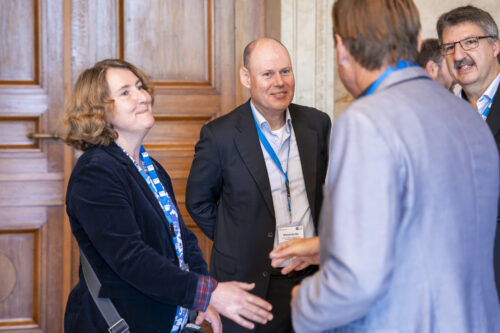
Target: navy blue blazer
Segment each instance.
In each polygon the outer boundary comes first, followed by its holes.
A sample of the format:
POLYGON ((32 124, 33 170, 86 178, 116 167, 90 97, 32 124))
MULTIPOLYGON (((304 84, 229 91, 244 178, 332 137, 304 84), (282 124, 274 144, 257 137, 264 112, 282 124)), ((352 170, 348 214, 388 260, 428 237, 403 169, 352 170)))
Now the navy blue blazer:
MULTIPOLYGON (((72 231, 81 249, 86 255, 102 284, 99 295, 111 298, 120 315, 127 321, 132 332, 170 332, 178 304, 187 308, 193 307, 199 274, 208 275, 207 268, 195 235, 187 228, 179 215, 185 260, 190 268, 189 272, 182 271, 179 266, 167 220, 156 198, 132 162, 116 144, 90 148, 80 157, 73 171, 68 185, 66 203, 72 231)), ((80 280, 69 296, 65 317, 65 332, 106 332, 107 326, 91 297, 80 268, 80 280)), ((170 178, 163 168, 153 159, 160 180, 176 205, 170 178)))

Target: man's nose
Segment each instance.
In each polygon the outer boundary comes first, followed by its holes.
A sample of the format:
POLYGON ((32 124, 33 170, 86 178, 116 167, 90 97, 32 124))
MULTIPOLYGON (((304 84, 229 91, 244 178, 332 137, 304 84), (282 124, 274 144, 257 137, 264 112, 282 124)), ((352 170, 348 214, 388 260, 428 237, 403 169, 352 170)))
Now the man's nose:
POLYGON ((280 86, 282 86, 284 81, 283 80, 283 79, 280 73, 277 73, 275 76, 275 85, 280 86))
POLYGON ((466 52, 462 47, 460 43, 456 43, 458 44, 455 44, 454 53, 454 58, 455 60, 459 60, 463 59, 466 55, 466 52))

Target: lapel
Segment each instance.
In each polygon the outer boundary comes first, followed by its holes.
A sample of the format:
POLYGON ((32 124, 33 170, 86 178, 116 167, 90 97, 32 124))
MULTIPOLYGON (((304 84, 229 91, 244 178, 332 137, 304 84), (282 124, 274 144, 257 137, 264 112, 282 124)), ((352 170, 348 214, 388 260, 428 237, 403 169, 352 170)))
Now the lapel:
POLYGON ((318 139, 316 132, 308 127, 306 119, 301 119, 302 114, 294 103, 289 106, 290 115, 292 120, 292 124, 296 139, 302 170, 307 195, 312 216, 315 216, 315 196, 317 183, 316 183, 318 139))
MULTIPOLYGON (((126 167, 129 175, 131 175, 134 180, 142 190, 152 207, 158 215, 162 223, 162 227, 166 228, 167 232, 170 237, 167 237, 172 249, 176 254, 175 249, 172 239, 172 235, 169 228, 167 226, 168 222, 162 209, 155 196, 149 187, 144 179, 130 159, 125 155, 120 147, 113 141, 109 146, 103 146, 104 150, 115 158, 122 164, 126 167)), ((161 179, 162 183, 167 191, 165 180, 161 179)))
POLYGON ((235 126, 238 133, 235 137, 235 144, 243 162, 249 171, 257 185, 264 199, 265 203, 274 219, 275 217, 272 196, 269 179, 260 143, 251 110, 249 101, 241 107, 237 121, 235 126))
POLYGON ((500 85, 497 89, 491 109, 488 116, 486 120, 486 122, 490 128, 491 132, 492 132, 494 137, 496 137, 496 135, 500 129, 500 85))

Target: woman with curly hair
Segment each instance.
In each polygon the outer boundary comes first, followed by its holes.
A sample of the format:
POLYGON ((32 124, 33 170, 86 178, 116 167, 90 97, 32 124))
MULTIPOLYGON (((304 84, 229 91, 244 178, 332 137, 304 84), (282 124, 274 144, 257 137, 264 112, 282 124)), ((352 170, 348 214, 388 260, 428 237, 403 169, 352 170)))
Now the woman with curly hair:
MULTIPOLYGON (((63 122, 64 128, 63 140, 74 148, 84 151, 73 170, 67 189, 66 203, 72 231, 82 252, 94 270, 101 284, 98 297, 110 298, 121 317, 128 323, 131 332, 178 332, 186 325, 189 309, 198 311, 197 324, 207 319, 215 332, 223 331, 218 312, 249 328, 254 327, 252 321, 263 323, 272 318, 270 304, 244 291, 253 288, 252 284, 235 282, 219 283, 209 275, 195 235, 186 227, 180 214, 169 176, 160 164, 148 155, 141 142, 154 124, 152 110, 153 88, 141 70, 123 60, 109 59, 97 63, 79 76, 65 111, 63 122)), ((108 326, 91 296, 81 269, 79 282, 69 295, 65 317, 65 332, 106 332, 108 326)))

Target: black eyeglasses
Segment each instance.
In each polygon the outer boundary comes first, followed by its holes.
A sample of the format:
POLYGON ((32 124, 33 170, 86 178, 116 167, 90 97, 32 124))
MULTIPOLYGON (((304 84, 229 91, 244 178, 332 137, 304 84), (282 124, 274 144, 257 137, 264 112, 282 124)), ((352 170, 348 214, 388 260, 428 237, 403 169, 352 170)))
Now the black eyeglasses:
POLYGON ((460 44, 463 49, 463 50, 468 51, 477 48, 479 45, 479 41, 480 39, 489 38, 496 38, 496 36, 477 36, 475 37, 471 37, 455 42, 442 44, 440 45, 440 49, 442 54, 445 55, 453 54, 455 51, 455 46, 456 44, 460 44))

